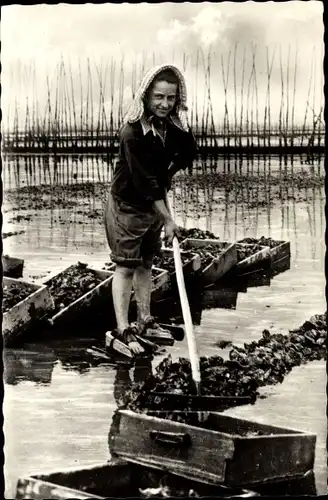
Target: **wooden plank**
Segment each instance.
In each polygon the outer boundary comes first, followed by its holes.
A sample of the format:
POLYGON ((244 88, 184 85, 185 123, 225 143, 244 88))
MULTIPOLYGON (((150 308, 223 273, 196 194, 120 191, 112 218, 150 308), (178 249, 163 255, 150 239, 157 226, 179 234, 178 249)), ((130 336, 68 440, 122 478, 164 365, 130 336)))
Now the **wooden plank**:
POLYGON ((13 342, 27 330, 33 326, 39 321, 45 318, 54 307, 54 303, 46 286, 37 284, 24 280, 20 280, 12 278, 3 277, 3 286, 18 285, 24 287, 29 286, 35 291, 26 298, 15 305, 8 311, 3 314, 2 329, 3 340, 6 345, 13 342))
POLYGON ((113 337, 112 333, 108 331, 105 335, 105 343, 106 349, 107 349, 116 353, 118 353, 127 358, 131 360, 133 357, 131 351, 124 343, 117 339, 113 337))
MULTIPOLYGON (((113 271, 98 270, 88 266, 86 269, 92 272, 102 280, 98 285, 91 290, 74 301, 51 317, 49 321, 52 326, 61 326, 66 322, 70 322, 78 320, 81 321, 84 316, 88 313, 89 315, 91 310, 99 305, 101 301, 107 302, 111 300, 112 292, 112 287, 113 271)), ((51 280, 64 272, 72 266, 68 266, 65 270, 46 278, 43 282, 45 285, 49 284, 51 280)))
POLYGON ((212 245, 223 251, 220 255, 214 258, 211 263, 204 268, 201 273, 203 281, 205 286, 215 282, 227 273, 231 268, 237 264, 237 249, 235 243, 224 242, 214 239, 196 239, 186 238, 181 244, 181 248, 192 251, 196 251, 209 245, 212 245))
POLYGON ((2 255, 2 266, 3 276, 8 277, 15 278, 17 279, 23 277, 24 260, 22 259, 11 257, 7 255, 2 255))

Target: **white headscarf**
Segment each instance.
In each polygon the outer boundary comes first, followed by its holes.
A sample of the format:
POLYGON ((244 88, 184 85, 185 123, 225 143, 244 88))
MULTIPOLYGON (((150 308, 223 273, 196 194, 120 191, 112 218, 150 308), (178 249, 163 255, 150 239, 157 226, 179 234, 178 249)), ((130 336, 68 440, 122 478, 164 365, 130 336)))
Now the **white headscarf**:
POLYGON ((163 64, 155 67, 148 71, 144 77, 135 95, 134 99, 125 116, 123 122, 126 123, 133 123, 141 119, 145 111, 144 108, 144 104, 143 100, 150 85, 158 74, 165 70, 172 70, 178 79, 179 103, 174 114, 171 114, 173 121, 179 121, 182 127, 186 131, 188 131, 187 112, 188 109, 186 104, 187 98, 186 84, 184 77, 178 68, 172 65, 163 64))

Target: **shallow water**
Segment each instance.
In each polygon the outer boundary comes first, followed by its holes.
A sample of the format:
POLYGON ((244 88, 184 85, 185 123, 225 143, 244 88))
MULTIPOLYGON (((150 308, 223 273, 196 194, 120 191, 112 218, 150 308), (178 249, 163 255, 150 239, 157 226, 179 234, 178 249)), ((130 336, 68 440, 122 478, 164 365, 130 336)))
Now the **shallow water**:
MULTIPOLYGON (((224 296, 213 298, 211 308, 199 310, 195 327, 200 355, 225 354, 228 350, 220 350, 215 344, 221 340, 241 343, 259 338, 264 328, 283 332, 298 326, 313 314, 325 312, 324 241, 324 189, 320 180, 323 174, 323 160, 310 166, 299 159, 281 161, 277 158, 259 159, 251 161, 219 160, 215 162, 198 162, 197 182, 191 183, 187 175, 178 179, 171 199, 178 223, 184 226, 211 230, 224 241, 232 241, 249 236, 259 237, 263 235, 291 242, 291 268, 256 287, 248 287, 243 291, 225 289, 224 296), (213 178, 201 181, 204 170, 213 172, 213 178), (231 308, 215 307, 215 300, 226 303, 231 308), (221 174, 231 178, 231 182, 221 184, 221 174)), ((85 349, 100 342, 92 330, 88 335, 81 338, 78 332, 70 332, 75 338, 26 344, 20 349, 6 349, 4 355, 5 375, 5 453, 6 497, 13 497, 18 476, 35 472, 109 459, 107 438, 116 399, 127 386, 131 377, 140 377, 140 372, 118 372, 108 364, 91 363, 85 349)), ((97 264, 100 269, 108 259, 108 251, 102 224, 102 207, 111 173, 110 161, 86 157, 73 159, 64 156, 58 160, 28 157, 5 162, 3 171, 4 193, 4 214, 3 233, 20 230, 25 233, 3 239, 4 252, 25 259, 24 278, 35 279, 79 261, 97 264), (47 196, 46 185, 55 187, 47 196), (28 185, 26 192, 18 189, 28 185), (40 205, 40 200, 46 200, 46 205, 40 205)), ((305 428, 317 433, 316 478, 317 494, 326 493, 325 436, 326 425, 322 403, 325 399, 325 363, 317 362, 294 370, 279 387, 271 388, 277 399, 277 413, 272 393, 249 410, 253 417, 279 425, 286 419, 297 428, 305 428), (294 412, 303 394, 302 412, 294 412), (303 423, 300 414, 309 416, 303 423)), ((174 356, 188 356, 185 341, 168 350, 174 356)), ((246 407, 233 411, 247 412, 246 407)))

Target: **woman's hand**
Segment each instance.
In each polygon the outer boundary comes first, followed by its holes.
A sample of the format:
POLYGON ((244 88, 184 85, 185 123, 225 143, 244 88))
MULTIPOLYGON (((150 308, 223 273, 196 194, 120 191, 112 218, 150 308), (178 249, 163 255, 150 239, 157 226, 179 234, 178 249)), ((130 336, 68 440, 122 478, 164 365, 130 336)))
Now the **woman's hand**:
POLYGON ((163 220, 165 233, 165 239, 168 243, 172 243, 173 237, 175 236, 180 237, 180 232, 179 227, 172 218, 171 211, 167 205, 168 203, 167 199, 167 195, 165 193, 165 200, 155 200, 153 206, 155 211, 160 217, 163 220))
POLYGON ((165 234, 165 238, 169 244, 171 244, 174 236, 177 236, 179 239, 180 235, 179 226, 171 219, 172 220, 168 220, 164 225, 165 234))

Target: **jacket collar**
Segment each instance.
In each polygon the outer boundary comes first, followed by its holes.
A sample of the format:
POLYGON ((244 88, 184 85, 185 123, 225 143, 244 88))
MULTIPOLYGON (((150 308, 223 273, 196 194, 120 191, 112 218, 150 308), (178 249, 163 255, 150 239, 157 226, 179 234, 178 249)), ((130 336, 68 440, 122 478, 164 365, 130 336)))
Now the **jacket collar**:
MULTIPOLYGON (((147 118, 144 112, 141 118, 140 122, 142 129, 144 135, 148 134, 151 130, 152 131, 154 136, 156 135, 156 130, 154 125, 153 120, 154 115, 151 115, 151 116, 147 118)), ((168 119, 168 121, 174 125, 176 127, 185 132, 185 131, 177 115, 170 115, 168 119)))
POLYGON ((140 120, 141 125, 144 136, 145 135, 152 131, 155 136, 156 134, 156 133, 152 118, 154 117, 152 116, 151 116, 147 118, 145 114, 143 114, 140 120))

